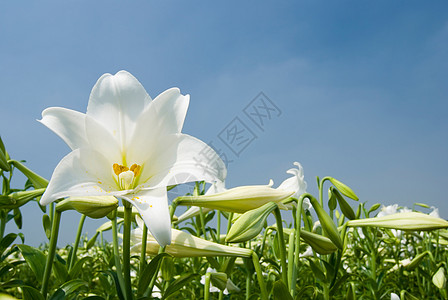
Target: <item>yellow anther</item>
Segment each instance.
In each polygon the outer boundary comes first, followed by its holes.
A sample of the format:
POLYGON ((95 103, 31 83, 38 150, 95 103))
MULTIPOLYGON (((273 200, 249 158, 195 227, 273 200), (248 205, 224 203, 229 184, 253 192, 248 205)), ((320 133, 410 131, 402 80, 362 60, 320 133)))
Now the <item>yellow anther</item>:
POLYGON ((117 164, 118 163, 114 163, 113 166, 114 173, 118 176, 121 173, 129 170, 129 168, 125 166, 117 164))
POLYGON ((141 171, 141 166, 136 164, 133 164, 130 168, 131 171, 134 172, 135 175, 133 176, 138 177, 136 176, 140 175, 141 171))

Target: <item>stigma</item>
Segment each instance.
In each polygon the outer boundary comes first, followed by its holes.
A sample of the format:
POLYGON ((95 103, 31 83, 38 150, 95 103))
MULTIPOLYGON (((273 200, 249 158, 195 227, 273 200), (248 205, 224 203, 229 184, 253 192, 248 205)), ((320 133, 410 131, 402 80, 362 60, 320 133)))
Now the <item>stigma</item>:
POLYGON ((126 166, 120 165, 116 163, 114 164, 113 165, 113 170, 118 179, 118 184, 121 190, 126 190, 134 188, 135 182, 137 177, 140 175, 142 167, 140 165, 134 164, 129 168, 126 166))

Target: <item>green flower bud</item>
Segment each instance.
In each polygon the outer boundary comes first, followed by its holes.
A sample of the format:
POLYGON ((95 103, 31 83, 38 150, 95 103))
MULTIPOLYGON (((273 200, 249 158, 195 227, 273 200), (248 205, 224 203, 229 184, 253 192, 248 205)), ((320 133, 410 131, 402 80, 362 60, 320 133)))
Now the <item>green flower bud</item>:
POLYGON ((338 190, 334 189, 332 189, 332 191, 336 198, 339 204, 339 206, 342 212, 347 218, 351 220, 356 219, 356 216, 352 208, 347 202, 344 198, 339 192, 338 190))
POLYGON ((8 209, 18 208, 19 207, 25 204, 31 200, 42 195, 44 193, 45 189, 46 188, 41 188, 43 189, 38 189, 26 191, 21 191, 12 193, 6 196, 1 194, 0 198, 0 202, 1 208, 8 209))
POLYGON ((407 212, 405 213, 398 213, 381 217, 353 220, 351 220, 346 224, 351 227, 358 227, 369 226, 393 229, 405 230, 427 231, 444 228, 448 228, 448 223, 446 220, 421 213, 417 212, 407 212))
POLYGON ((220 289, 221 290, 225 290, 227 286, 227 275, 226 273, 218 272, 210 272, 210 278, 213 286, 214 286, 220 289))
POLYGON ((358 201, 359 199, 356 195, 352 189, 343 183, 335 179, 336 178, 329 177, 330 182, 343 194, 348 197, 354 200, 358 201))
POLYGON ((56 206, 56 210, 62 212, 68 210, 75 210, 82 214, 92 218, 101 218, 105 216, 118 207, 118 201, 115 197, 109 196, 91 196, 87 197, 70 197, 60 202, 56 206))
POLYGON ((310 197, 310 201, 318 217, 324 232, 328 237, 339 249, 343 249, 343 243, 336 226, 332 219, 330 217, 314 197, 310 197))
POLYGON ((245 213, 245 212, 259 207, 269 202, 274 202, 278 204, 279 208, 286 209, 286 207, 280 202, 290 197, 294 192, 271 188, 270 186, 264 186, 260 185, 258 186, 243 186, 230 189, 223 192, 210 195, 188 196, 179 197, 175 200, 178 205, 188 205, 208 208, 237 213, 245 213))
POLYGON ((445 270, 443 267, 440 267, 437 272, 436 272, 432 278, 434 285, 440 289, 444 289, 446 285, 446 281, 445 270))
POLYGON ((339 248, 334 244, 333 244, 331 240, 329 238, 313 233, 304 230, 300 230, 300 237, 308 244, 313 248, 313 250, 320 254, 324 255, 329 254, 334 252, 339 248))
POLYGON ((245 213, 238 218, 234 224, 230 229, 226 237, 226 242, 230 242, 234 243, 239 242, 243 242, 252 239, 260 233, 264 227, 267 218, 272 211, 278 207, 276 203, 270 202, 256 209, 251 210, 245 213))
POLYGON ((414 269, 418 266, 426 255, 430 255, 432 254, 428 251, 426 251, 418 255, 411 261, 409 265, 406 266, 407 269, 412 271, 414 269))
MULTIPOLYGON (((165 252, 170 254, 175 257, 194 257, 225 256, 244 257, 249 258, 252 254, 252 250, 244 248, 223 245, 202 239, 185 232, 171 228, 172 231, 171 244, 165 247, 165 252)), ((153 237, 148 233, 148 238, 146 252, 151 255, 157 255, 159 252, 159 245, 153 237)), ((130 249, 134 253, 140 253, 141 249, 142 234, 142 230, 135 230, 132 235, 132 240, 138 242, 130 249)))

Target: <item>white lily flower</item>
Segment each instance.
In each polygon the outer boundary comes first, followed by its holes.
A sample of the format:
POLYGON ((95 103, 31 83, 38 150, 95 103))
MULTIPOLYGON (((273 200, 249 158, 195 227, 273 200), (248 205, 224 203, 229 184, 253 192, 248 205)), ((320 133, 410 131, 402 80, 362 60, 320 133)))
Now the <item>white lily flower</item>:
POLYGON ((110 195, 124 199, 136 207, 151 232, 161 246, 170 244, 171 234, 171 222, 169 214, 166 186, 173 184, 173 178, 180 173, 193 174, 189 178, 211 182, 224 180, 226 175, 226 167, 215 151, 203 142, 191 136, 181 133, 189 102, 189 95, 182 95, 177 88, 169 89, 152 100, 138 80, 126 71, 121 71, 114 75, 105 74, 98 80, 91 92, 86 114, 64 108, 54 107, 43 110, 41 122, 61 137, 73 151, 63 158, 54 171, 46 191, 39 202, 46 205, 58 199, 70 196, 87 196, 110 195), (201 160, 201 154, 207 152, 207 160, 201 160))

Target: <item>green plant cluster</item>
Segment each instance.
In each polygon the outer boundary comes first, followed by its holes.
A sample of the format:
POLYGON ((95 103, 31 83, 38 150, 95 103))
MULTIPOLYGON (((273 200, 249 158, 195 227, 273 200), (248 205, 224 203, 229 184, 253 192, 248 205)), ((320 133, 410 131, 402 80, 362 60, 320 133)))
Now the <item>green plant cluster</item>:
MULTIPOLYGON (((261 299, 390 299, 393 292, 403 299, 447 299, 446 281, 448 234, 442 219, 439 227, 405 230, 406 225, 377 226, 373 225, 351 226, 350 220, 370 220, 378 214, 380 203, 369 207, 357 199, 356 194, 346 185, 330 176, 318 181, 319 197, 305 194, 298 199, 290 198, 282 203, 290 208, 286 211, 280 211, 277 204, 270 203, 240 215, 229 212, 215 210, 204 212, 178 224, 173 217, 173 227, 214 243, 252 249, 252 257, 211 256, 207 257, 173 257, 167 249, 160 248, 158 255, 131 252, 129 267, 131 297, 125 293, 121 282, 123 261, 118 253, 124 253, 123 245, 103 240, 103 233, 109 229, 119 234, 124 227, 117 211, 105 218, 105 225, 100 227, 94 237, 83 234, 82 225, 86 217, 82 215, 75 243, 55 250, 54 259, 49 259, 51 250, 48 241, 38 248, 27 245, 25 237, 20 231, 22 227, 21 206, 33 204, 43 217, 42 228, 50 241, 53 233, 52 225, 55 221, 55 206, 50 205, 48 211, 37 202, 45 189, 47 181, 26 167, 24 162, 11 159, 0 138, 0 174, 2 181, 2 193, 0 200, 0 299, 13 299, 261 299), (12 178, 16 171, 22 172, 28 179, 23 188, 14 188, 12 178), (18 230, 9 233, 5 232, 6 223, 14 221, 18 230), (43 287, 49 263, 52 267, 47 286, 43 287), (324 182, 328 183, 328 197, 323 201, 324 182), (268 224, 270 214, 275 215, 275 224, 268 224), (311 206, 303 205, 306 198, 310 200, 311 206)), ((195 196, 204 194, 205 183, 196 183, 195 196)), ((132 228, 138 228, 133 221, 132 228)))

